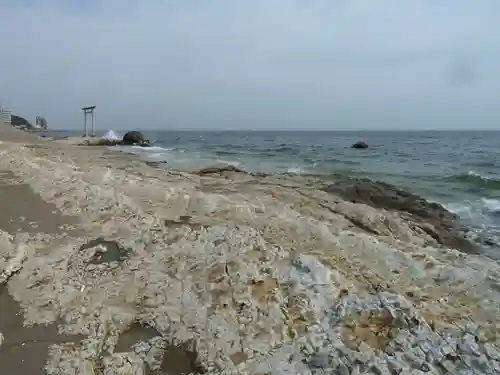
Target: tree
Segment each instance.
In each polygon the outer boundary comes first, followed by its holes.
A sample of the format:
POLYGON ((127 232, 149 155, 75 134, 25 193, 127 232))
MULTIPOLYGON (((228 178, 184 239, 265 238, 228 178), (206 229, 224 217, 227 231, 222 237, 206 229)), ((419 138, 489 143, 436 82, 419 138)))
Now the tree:
POLYGON ((44 117, 38 116, 36 118, 36 125, 41 128, 43 129, 47 129, 48 127, 47 121, 44 117))

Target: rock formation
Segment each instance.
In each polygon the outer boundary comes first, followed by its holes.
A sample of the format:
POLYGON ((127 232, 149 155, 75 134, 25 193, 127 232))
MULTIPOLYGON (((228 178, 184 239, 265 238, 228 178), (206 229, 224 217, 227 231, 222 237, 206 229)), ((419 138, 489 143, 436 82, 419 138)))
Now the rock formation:
POLYGON ((369 147, 367 143, 363 141, 359 141, 352 145, 351 148, 358 149, 367 149, 369 147))
POLYGON ((326 187, 325 191, 335 194, 344 199, 354 203, 362 203, 375 208, 398 212, 404 218, 409 221, 412 225, 420 228, 441 244, 451 248, 455 248, 465 252, 475 252, 475 247, 465 236, 467 229, 460 225, 458 217, 448 211, 441 205, 437 203, 432 203, 418 196, 387 183, 365 179, 347 179, 338 180, 337 182, 326 187))
POLYGON ((150 144, 149 140, 146 140, 141 132, 137 131, 128 131, 123 137, 122 144, 125 145, 136 145, 144 147, 150 146, 150 144))

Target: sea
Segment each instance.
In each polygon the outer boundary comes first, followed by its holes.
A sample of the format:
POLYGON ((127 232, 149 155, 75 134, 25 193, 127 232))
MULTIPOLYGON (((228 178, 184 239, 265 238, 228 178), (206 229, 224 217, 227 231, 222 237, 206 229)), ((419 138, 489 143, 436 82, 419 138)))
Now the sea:
MULTIPOLYGON (((500 131, 185 131, 146 131, 140 131, 152 142, 152 147, 121 146, 109 148, 116 151, 133 154, 145 161, 164 162, 165 167, 186 170, 198 169, 203 167, 226 164, 232 165, 250 172, 308 174, 329 176, 335 174, 357 177, 365 177, 398 185, 431 201, 439 202, 451 211, 457 214, 472 227, 481 238, 487 238, 500 245, 500 131), (358 141, 363 141, 370 145, 368 149, 351 149, 351 145, 358 141)), ((46 135, 67 136, 82 135, 74 131, 54 131, 46 135)), ((121 137, 123 132, 110 130, 97 135, 116 136, 121 137)))

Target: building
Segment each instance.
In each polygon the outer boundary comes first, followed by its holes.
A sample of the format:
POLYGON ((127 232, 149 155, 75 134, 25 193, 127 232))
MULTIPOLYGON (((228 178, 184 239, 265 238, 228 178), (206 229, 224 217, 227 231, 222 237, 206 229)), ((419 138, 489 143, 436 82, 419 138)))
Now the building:
POLYGON ((11 110, 4 107, 0 104, 0 122, 11 124, 12 120, 12 112, 11 110))

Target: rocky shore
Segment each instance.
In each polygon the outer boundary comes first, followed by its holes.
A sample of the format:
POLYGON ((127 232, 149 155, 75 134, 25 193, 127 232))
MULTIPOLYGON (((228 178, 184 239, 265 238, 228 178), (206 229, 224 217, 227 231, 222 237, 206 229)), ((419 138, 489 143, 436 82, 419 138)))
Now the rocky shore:
MULTIPOLYGON (((0 296, 19 310, 28 329, 58 327, 45 344, 47 374, 392 374, 500 374, 499 328, 500 270, 498 263, 482 255, 479 248, 467 240, 467 231, 456 217, 438 205, 389 185, 362 180, 248 174, 233 168, 205 170, 193 173, 150 167, 133 158, 92 147, 76 147, 64 142, 44 140, 28 141, 0 143, 0 170, 5 172, 4 195, 11 205, 21 204, 27 195, 9 186, 25 186, 44 203, 44 218, 35 217, 27 205, 22 226, 13 226, 10 219, 0 220, 0 296), (41 226, 45 219, 58 224, 41 226)), ((16 341, 0 322, 0 373, 17 366, 21 357, 11 356, 16 341)), ((0 304, 0 317, 10 316, 5 303, 0 304)), ((31 330, 25 335, 38 338, 31 330)))

